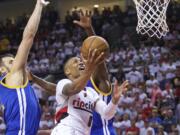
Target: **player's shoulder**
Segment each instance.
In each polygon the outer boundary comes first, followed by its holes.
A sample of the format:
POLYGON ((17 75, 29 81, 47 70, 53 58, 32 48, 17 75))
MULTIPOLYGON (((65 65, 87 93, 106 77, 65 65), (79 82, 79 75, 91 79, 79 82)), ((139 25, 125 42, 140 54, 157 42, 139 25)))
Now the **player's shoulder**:
POLYGON ((57 91, 62 91, 63 87, 67 84, 71 83, 73 82, 69 79, 62 79, 57 83, 56 90, 57 91))
POLYGON ((58 84, 70 83, 73 82, 69 79, 65 78, 66 79, 60 79, 62 80, 58 81, 58 84))

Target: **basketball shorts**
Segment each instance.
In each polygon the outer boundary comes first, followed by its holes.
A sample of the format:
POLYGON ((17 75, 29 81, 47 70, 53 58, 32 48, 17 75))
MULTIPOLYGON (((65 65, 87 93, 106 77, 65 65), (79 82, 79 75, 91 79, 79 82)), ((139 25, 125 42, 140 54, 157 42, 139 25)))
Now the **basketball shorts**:
POLYGON ((85 133, 84 133, 78 130, 68 126, 60 124, 59 124, 52 130, 51 135, 90 135, 85 133))

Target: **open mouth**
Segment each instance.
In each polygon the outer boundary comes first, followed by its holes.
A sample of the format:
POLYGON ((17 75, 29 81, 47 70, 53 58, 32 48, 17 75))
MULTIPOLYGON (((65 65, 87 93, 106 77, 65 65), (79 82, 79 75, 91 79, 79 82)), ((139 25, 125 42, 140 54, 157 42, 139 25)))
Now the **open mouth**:
POLYGON ((85 68, 84 64, 83 66, 82 64, 80 67, 79 65, 79 70, 84 70, 85 68))
POLYGON ((85 66, 83 62, 82 61, 81 59, 79 65, 79 70, 84 70, 85 68, 85 66))
POLYGON ((79 63, 79 70, 84 70, 85 69, 85 65, 81 63, 80 65, 79 63))

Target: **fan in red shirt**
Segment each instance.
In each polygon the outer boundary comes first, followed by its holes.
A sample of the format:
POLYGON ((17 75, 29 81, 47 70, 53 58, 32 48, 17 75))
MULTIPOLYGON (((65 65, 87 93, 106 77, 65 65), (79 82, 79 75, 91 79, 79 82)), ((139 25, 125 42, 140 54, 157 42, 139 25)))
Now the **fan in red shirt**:
POLYGON ((149 118, 149 117, 152 112, 152 106, 150 102, 151 102, 151 100, 147 98, 145 100, 144 106, 143 104, 142 116, 144 120, 148 118, 149 118))
POLYGON ((127 128, 126 131, 126 135, 130 133, 132 133, 134 135, 139 135, 140 131, 138 127, 135 126, 136 121, 137 120, 133 119, 131 121, 131 127, 127 128))

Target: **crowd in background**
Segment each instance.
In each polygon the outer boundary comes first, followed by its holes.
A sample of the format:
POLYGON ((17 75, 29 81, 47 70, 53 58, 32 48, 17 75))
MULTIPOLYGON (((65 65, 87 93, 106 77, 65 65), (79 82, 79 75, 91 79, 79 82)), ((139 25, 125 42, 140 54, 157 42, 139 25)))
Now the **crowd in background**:
MULTIPOLYGON (((180 54, 179 48, 180 42, 180 4, 171 2, 168 8, 167 15, 167 21, 170 28, 170 33, 161 40, 138 35, 135 30, 137 23, 136 9, 132 7, 129 7, 123 12, 118 5, 111 8, 106 6, 101 12, 97 7, 92 11, 86 11, 85 14, 92 16, 92 24, 97 34, 102 36, 107 39, 111 49, 111 53, 107 61, 107 63, 110 74, 111 81, 117 78, 120 84, 123 80, 128 79, 130 83, 129 90, 122 97, 119 102, 119 106, 115 117, 114 126, 116 128, 118 135, 180 135, 180 85, 178 81, 180 76, 180 62, 179 58, 180 54)), ((81 43, 87 36, 84 30, 77 25, 73 24, 73 20, 79 20, 79 12, 75 7, 73 11, 67 11, 67 15, 65 17, 65 23, 61 22, 57 11, 48 8, 43 14, 39 30, 29 57, 29 69, 35 74, 42 76, 50 74, 55 76, 60 75, 55 79, 55 83, 59 80, 63 71, 63 64, 66 59, 70 57, 79 55, 81 43)), ((5 22, 0 22, 0 50, 10 50, 11 52, 15 52, 21 40, 23 28, 27 22, 29 15, 23 15, 14 22, 8 18, 5 22)), ((41 101, 43 113, 40 123, 40 129, 51 129, 54 125, 54 113, 56 105, 54 96, 49 96, 43 92, 41 88, 35 84, 33 84, 37 94, 41 101)), ((6 128, 0 113, 0 133, 6 128)))

